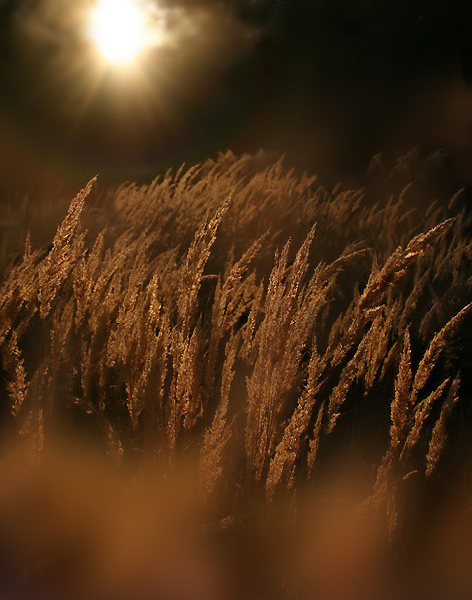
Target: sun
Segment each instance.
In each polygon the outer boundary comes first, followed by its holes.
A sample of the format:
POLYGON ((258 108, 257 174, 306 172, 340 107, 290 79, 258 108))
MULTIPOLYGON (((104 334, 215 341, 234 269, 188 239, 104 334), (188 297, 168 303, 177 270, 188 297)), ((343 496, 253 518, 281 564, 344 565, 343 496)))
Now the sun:
POLYGON ((134 63, 150 44, 149 26, 146 11, 142 4, 136 0, 97 0, 92 10, 89 25, 89 37, 95 45, 103 59, 108 63, 120 66, 125 66, 134 63))

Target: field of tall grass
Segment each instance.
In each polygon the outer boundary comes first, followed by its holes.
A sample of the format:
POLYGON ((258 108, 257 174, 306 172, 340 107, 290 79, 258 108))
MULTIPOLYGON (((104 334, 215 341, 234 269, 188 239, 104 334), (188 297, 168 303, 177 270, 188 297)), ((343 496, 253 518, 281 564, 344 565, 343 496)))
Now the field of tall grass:
MULTIPOLYGON (((44 593, 49 598, 173 598, 210 600, 220 598, 346 599, 369 598, 462 598, 472 587, 466 557, 470 557, 470 490, 468 474, 471 416, 472 228, 465 192, 456 193, 448 203, 421 196, 413 184, 404 188, 323 189, 313 177, 296 175, 280 161, 269 165, 260 157, 225 154, 201 165, 165 175, 147 186, 128 185, 96 194, 93 179, 74 199, 51 241, 39 245, 33 219, 21 253, 14 252, 15 238, 3 247, 0 295, 1 414, 0 507, 0 578, 6 594, 44 593)), ((18 220, 14 235, 27 235, 18 220)))

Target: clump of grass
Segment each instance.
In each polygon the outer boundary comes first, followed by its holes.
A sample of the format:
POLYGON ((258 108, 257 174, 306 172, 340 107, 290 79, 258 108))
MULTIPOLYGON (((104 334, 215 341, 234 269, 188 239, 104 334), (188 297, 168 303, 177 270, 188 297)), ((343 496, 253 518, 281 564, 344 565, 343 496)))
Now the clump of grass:
POLYGON ((467 265, 472 253, 469 219, 464 209, 451 218, 443 208, 413 218, 407 204, 407 193, 372 206, 363 200, 363 190, 327 191, 307 176, 298 178, 279 163, 251 173, 252 158, 226 154, 201 166, 169 174, 147 186, 125 185, 104 198, 100 219, 109 222, 102 230, 87 231, 80 225, 93 180, 74 199, 49 248, 32 249, 28 237, 24 251, 3 274, 0 290, 0 343, 3 399, 11 408, 4 425, 29 441, 36 459, 61 427, 78 431, 83 418, 112 461, 139 472, 148 467, 168 478, 188 461, 196 466, 199 502, 223 523, 257 509, 270 510, 283 498, 292 510, 300 496, 316 488, 339 450, 357 442, 365 421, 377 424, 368 458, 378 475, 369 479, 363 503, 388 520, 391 535, 402 529, 400 488, 411 472, 431 478, 441 462, 451 412, 463 402, 458 361, 446 355, 470 310, 471 280, 467 265))

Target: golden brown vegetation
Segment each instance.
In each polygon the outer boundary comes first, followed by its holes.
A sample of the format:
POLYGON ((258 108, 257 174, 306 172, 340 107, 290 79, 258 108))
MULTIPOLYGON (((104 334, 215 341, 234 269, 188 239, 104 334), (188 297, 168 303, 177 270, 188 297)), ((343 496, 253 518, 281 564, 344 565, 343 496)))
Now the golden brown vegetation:
POLYGON ((359 517, 367 511, 384 525, 392 541, 403 534, 418 493, 409 489, 412 478, 422 488, 440 465, 451 417, 463 399, 461 333, 470 319, 472 243, 469 218, 457 196, 449 209, 433 204, 426 212, 411 210, 409 191, 374 204, 367 201, 363 190, 324 190, 313 177, 297 177, 280 163, 259 168, 257 158, 226 155, 200 166, 167 175, 148 186, 126 185, 92 203, 100 213, 86 209, 93 180, 75 197, 49 248, 32 248, 28 237, 24 251, 4 273, 0 290, 0 341, 3 401, 10 409, 3 417, 4 433, 16 430, 27 442, 29 456, 38 460, 58 431, 84 432, 97 444, 102 444, 110 459, 135 473, 149 468, 166 480, 182 465, 195 465, 199 500, 224 527, 231 527, 251 513, 274 509, 282 499, 290 522, 296 510, 304 511, 312 494, 326 487, 330 471, 337 472, 341 461, 360 472, 353 504, 359 517))

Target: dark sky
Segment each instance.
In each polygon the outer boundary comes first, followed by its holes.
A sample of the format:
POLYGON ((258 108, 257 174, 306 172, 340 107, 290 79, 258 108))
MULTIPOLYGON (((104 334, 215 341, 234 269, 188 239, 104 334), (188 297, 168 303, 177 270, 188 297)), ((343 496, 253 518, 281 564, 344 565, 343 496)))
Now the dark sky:
POLYGON ((472 170, 472 11, 465 2, 436 0, 162 0, 159 5, 169 10, 169 23, 180 33, 172 47, 148 53, 137 78, 107 70, 97 75, 91 50, 81 35, 80 7, 94 0, 0 0, 0 183, 2 188, 35 191, 63 182, 74 187, 83 183, 84 178, 99 171, 106 179, 150 179, 165 167, 198 161, 229 148, 237 152, 254 151, 260 148, 287 153, 289 162, 297 166, 323 172, 329 178, 363 171, 371 155, 381 151, 398 153, 417 143, 427 148, 444 147, 456 158, 458 173, 465 178, 472 170))

